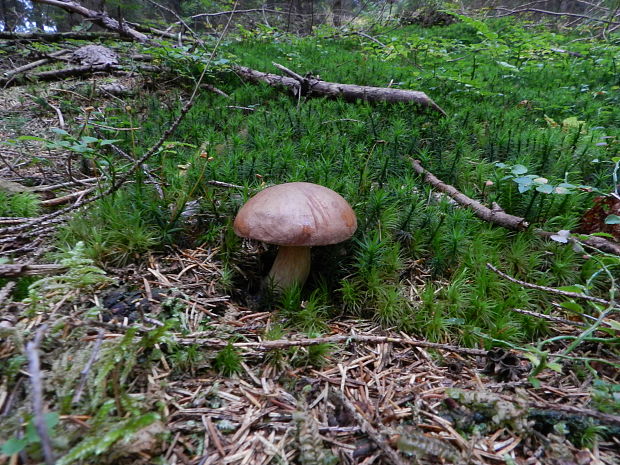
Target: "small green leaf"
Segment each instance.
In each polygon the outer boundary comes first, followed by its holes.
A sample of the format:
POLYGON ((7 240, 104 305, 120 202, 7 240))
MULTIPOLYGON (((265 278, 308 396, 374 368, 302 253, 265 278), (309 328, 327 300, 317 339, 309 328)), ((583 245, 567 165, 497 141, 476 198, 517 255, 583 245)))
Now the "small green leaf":
POLYGON ((548 362, 546 365, 546 367, 558 373, 562 373, 562 367, 559 363, 555 362, 548 362))
POLYGON ((121 142, 121 140, 115 139, 102 139, 100 143, 101 146, 105 146, 117 143, 117 142, 121 142))
POLYGON ((90 136, 83 136, 80 140, 81 143, 83 144, 87 144, 99 142, 100 139, 90 136))
POLYGON ((51 413, 46 413, 44 416, 44 420, 45 424, 48 429, 48 430, 52 430, 59 422, 60 417, 58 413, 50 412, 51 413))
POLYGON ((66 131, 62 129, 58 128, 51 128, 51 131, 57 134, 65 136, 69 136, 70 134, 66 131))
POLYGON ((528 380, 532 385, 535 388, 540 388, 541 384, 541 382, 537 379, 534 377, 529 377, 528 380))
POLYGON ((613 239, 614 239, 614 236, 612 234, 601 232, 596 232, 589 235, 593 236, 604 237, 606 238, 613 239))
POLYGON ((17 139, 17 140, 22 141, 42 141, 46 142, 46 139, 40 137, 32 136, 19 136, 17 139))
POLYGON ((568 301, 560 303, 560 306, 569 310, 576 312, 583 313, 584 311, 583 307, 579 304, 575 302, 571 301, 568 301))
POLYGON ((560 290, 568 292, 583 293, 587 290, 587 288, 581 285, 570 285, 568 286, 564 286, 557 288, 560 290))
POLYGON ((605 220, 605 224, 609 224, 612 225, 616 224, 620 224, 620 216, 612 214, 611 214, 607 216, 605 220))
POLYGON ((514 175, 520 175, 524 174, 528 172, 528 169, 524 166, 519 164, 512 166, 512 170, 511 170, 514 175))
POLYGON ((537 185, 536 190, 539 192, 543 193, 548 194, 552 193, 554 189, 553 186, 552 186, 548 184, 543 184, 538 186, 537 185))
POLYGON ((529 185, 533 183, 533 181, 531 177, 525 176, 521 176, 523 177, 518 177, 513 180, 518 184, 529 185))
POLYGON ((572 193, 571 192, 571 191, 565 187, 561 186, 558 186, 553 189, 556 194, 564 195, 572 193))
POLYGON ((0 449, 0 453, 4 455, 11 456, 20 452, 24 449, 27 444, 27 440, 23 439, 11 438, 3 444, 3 445, 0 449))

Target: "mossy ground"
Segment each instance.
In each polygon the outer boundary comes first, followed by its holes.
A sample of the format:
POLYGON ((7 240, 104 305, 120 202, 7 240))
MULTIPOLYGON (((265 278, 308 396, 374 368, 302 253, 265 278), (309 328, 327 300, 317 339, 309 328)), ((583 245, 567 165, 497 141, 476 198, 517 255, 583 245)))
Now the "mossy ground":
MULTIPOLYGON (((8 324, 0 348, 0 398, 11 415, 1 432, 18 441, 31 423, 23 349, 39 322, 50 323, 42 351, 48 411, 62 415, 54 431, 54 446, 65 464, 77 460, 100 460, 103 453, 130 461, 185 457, 191 461, 246 458, 254 446, 258 460, 287 460, 313 441, 311 425, 299 426, 296 440, 289 414, 304 411, 336 438, 326 444, 337 454, 351 454, 341 441, 352 444, 359 431, 349 418, 327 419, 339 409, 327 400, 328 385, 343 387, 386 432, 412 439, 401 450, 448 457, 452 454, 417 437, 419 427, 440 441, 445 433, 461 452, 483 462, 499 450, 520 458, 535 454, 541 437, 526 434, 530 421, 555 449, 577 456, 579 449, 600 440, 606 454, 615 446, 603 420, 583 414, 584 425, 563 411, 552 432, 529 410, 496 405, 507 396, 519 408, 526 387, 546 405, 582 396, 580 407, 617 415, 617 342, 610 328, 580 338, 581 344, 542 372, 548 351, 561 352, 582 333, 579 328, 517 313, 514 308, 585 321, 575 311, 599 317, 604 310, 511 283, 488 270, 487 262, 523 281, 550 287, 575 286, 601 298, 611 298, 620 263, 616 257, 584 251, 542 238, 531 231, 512 233, 484 222, 425 184, 411 169, 410 157, 419 159, 428 170, 471 197, 527 219, 536 228, 554 231, 574 229, 597 195, 612 192, 620 138, 620 83, 616 67, 620 46, 615 41, 575 41, 575 37, 506 22, 486 23, 468 21, 441 28, 403 28, 375 33, 382 46, 359 35, 339 36, 329 29, 302 39, 269 28, 230 39, 219 51, 219 66, 208 79, 231 97, 204 92, 162 150, 147 162, 152 178, 141 176, 61 227, 55 238, 56 249, 68 251, 73 275, 37 285, 27 301, 17 294, 2 313, 8 324), (240 241, 232 232, 232 218, 245 200, 264 186, 291 181, 316 182, 340 192, 355 209, 360 227, 350 242, 314 250, 312 275, 305 287, 274 297, 260 283, 274 256, 273 247, 240 241), (449 116, 408 105, 293 98, 274 88, 245 83, 226 69, 226 60, 274 73, 273 62, 335 82, 424 90, 449 116), (395 345, 286 348, 266 352, 226 344, 354 332, 416 338, 468 347, 527 347, 532 366, 520 360, 509 382, 478 373, 484 361, 409 348, 403 341, 395 345), (85 256, 117 277, 119 288, 80 279, 79 270, 91 270, 85 256), (92 353, 98 353, 80 401, 72 401, 82 370, 92 353), (481 376, 490 394, 482 400, 446 392, 447 386, 477 391, 481 376), (135 437, 141 431, 146 447, 118 446, 120 436, 135 437), (502 415, 476 418, 479 404, 492 405, 502 415), (538 380, 527 380, 527 371, 539 366, 538 380)), ((69 134, 55 139, 50 149, 86 153, 111 180, 129 163, 100 144, 111 139, 134 158, 155 142, 178 113, 189 88, 168 83, 136 98, 111 99, 91 112, 86 125, 81 104, 62 94, 44 94, 73 121, 69 134)), ((200 63, 179 60, 172 47, 153 51, 157 62, 174 68, 179 75, 195 76, 200 63)), ((22 448, 36 458, 40 451, 36 435, 22 448)), ((33 159, 27 169, 44 169, 53 164, 42 157, 33 159)), ((48 116, 56 113, 40 105, 29 110, 48 116)), ((25 207, 6 216, 28 216, 25 207)))

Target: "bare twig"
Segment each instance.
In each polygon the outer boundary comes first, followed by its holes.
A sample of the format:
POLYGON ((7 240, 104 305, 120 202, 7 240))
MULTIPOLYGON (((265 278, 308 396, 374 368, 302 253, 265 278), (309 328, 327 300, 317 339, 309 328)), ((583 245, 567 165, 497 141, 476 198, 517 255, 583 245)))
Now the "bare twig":
POLYGON ((93 364, 96 360, 98 355, 99 350, 103 340, 104 333, 102 330, 98 330, 98 335, 92 350, 91 355, 88 361, 80 373, 80 382, 78 386, 75 391, 72 401, 73 404, 77 404, 80 400, 88 377, 89 372, 93 364))
MULTIPOLYGON (((155 177, 152 173, 150 169, 146 164, 142 164, 141 167, 143 172, 147 178, 154 186, 159 198, 163 200, 164 198, 164 193, 160 183, 155 177)), ((136 159, 114 144, 110 144, 111 148, 117 153, 129 161, 133 163, 136 159)))
POLYGON ((196 39, 198 38, 196 34, 188 24, 173 10, 153 0, 146 0, 150 3, 160 8, 161 9, 166 11, 173 15, 177 20, 178 22, 182 24, 185 29, 196 39))
POLYGON ((542 319, 556 323, 560 323, 572 326, 579 327, 586 327, 587 325, 583 323, 569 320, 563 318, 550 315, 543 314, 536 312, 522 309, 512 308, 511 310, 514 312, 534 317, 542 319))
POLYGON ((72 181, 51 185, 44 185, 31 187, 30 190, 34 192, 42 192, 54 190, 62 188, 74 186, 77 184, 86 184, 90 183, 95 182, 101 178, 92 177, 91 178, 79 179, 74 180, 76 181, 72 181))
POLYGON ((62 129, 64 129, 65 125, 65 123, 63 115, 59 107, 55 106, 48 102, 47 101, 47 105, 49 105, 57 114, 59 122, 59 127, 62 129))
POLYGON ((382 47, 386 47, 386 45, 377 39, 363 32, 356 31, 346 34, 349 35, 357 35, 365 38, 374 42, 382 47))
MULTIPOLYGON (((346 344, 355 342, 373 344, 393 343, 405 346, 425 348, 430 349, 445 350, 450 352, 476 356, 483 356, 487 354, 487 350, 464 348, 445 344, 420 341, 408 338, 396 338, 384 336, 376 336, 351 334, 349 335, 336 335, 323 337, 298 339, 294 340, 286 339, 257 342, 244 342, 232 343, 232 347, 262 350, 270 350, 294 347, 304 347, 321 344, 346 344)), ((197 344, 214 347, 226 347, 229 342, 218 339, 205 339, 187 337, 183 338, 179 338, 178 342, 182 344, 197 344)))
POLYGON ((41 206, 45 207, 49 207, 61 205, 68 203, 74 200, 78 200, 82 197, 94 191, 98 187, 94 186, 87 189, 75 192, 62 196, 40 202, 41 206))
POLYGON ((53 465, 55 462, 50 439, 44 417, 43 394, 42 377, 40 369, 40 363, 38 350, 44 333, 48 325, 44 325, 38 329, 33 340, 26 345, 26 352, 28 360, 29 372, 32 388, 32 397, 35 425, 38 434, 40 438, 46 465, 53 465))
POLYGON ((233 184, 219 181, 211 180, 205 182, 208 184, 211 185, 218 187, 229 188, 243 189, 244 187, 240 185, 233 184))
MULTIPOLYGON (((25 77, 45 81, 49 81, 58 80, 70 77, 87 75, 97 72, 105 72, 122 71, 123 67, 116 65, 90 65, 71 67, 55 70, 45 71, 28 75, 25 77)), ((5 87, 19 84, 23 81, 14 77, 9 78, 0 78, 0 85, 4 85, 5 87)))
POLYGON ((479 202, 463 194, 452 186, 444 183, 427 170, 423 168, 419 160, 412 160, 412 165, 415 171, 424 177, 424 180, 449 196, 461 205, 472 209, 475 215, 484 220, 512 230, 525 230, 529 225, 524 219, 501 211, 491 209, 483 205, 479 202))
POLYGON ((302 83, 307 80, 306 79, 297 73, 284 66, 274 62, 272 62, 273 65, 280 70, 294 79, 301 83, 302 83))
POLYGON ((575 299, 580 299, 594 302, 608 306, 612 304, 610 301, 603 299, 574 292, 566 291, 530 283, 516 279, 504 273, 491 264, 487 263, 487 268, 509 281, 520 285, 527 288, 538 290, 575 299))

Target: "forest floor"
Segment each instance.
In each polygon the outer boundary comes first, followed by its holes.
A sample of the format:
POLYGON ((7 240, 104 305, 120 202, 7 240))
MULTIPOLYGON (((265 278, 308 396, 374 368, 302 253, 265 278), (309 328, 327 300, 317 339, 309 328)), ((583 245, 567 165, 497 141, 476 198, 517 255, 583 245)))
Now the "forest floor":
MULTIPOLYGON (((219 236, 201 236, 194 231, 224 210, 215 206, 225 197, 234 211, 242 194, 218 194, 212 199, 206 194, 199 200, 214 203, 213 211, 195 213, 183 202, 184 226, 191 232, 180 239, 148 248, 117 246, 112 238, 76 246, 80 226, 68 233, 52 220, 38 235, 22 240, 14 233, 10 243, 13 264, 60 263, 60 268, 44 278, 0 279, 0 464, 41 463, 48 443, 58 463, 307 464, 437 463, 590 465, 617 463, 620 457, 618 401, 617 341, 599 328, 567 357, 546 361, 548 354, 560 354, 586 326, 576 317, 555 319, 547 330, 554 338, 541 350, 512 338, 490 350, 486 339, 466 343, 446 330, 435 337, 402 325, 399 319, 369 317, 365 310, 354 312, 335 303, 311 331, 290 315, 325 303, 307 291, 289 306, 281 301, 272 308, 253 299, 258 277, 274 250, 254 241, 236 242, 234 260, 229 259, 225 220, 219 236)), ((108 106, 118 113, 144 103, 140 117, 127 126, 161 127, 161 115, 150 114, 145 101, 164 101, 173 114, 176 91, 164 83, 151 92, 122 100, 109 93, 94 98, 83 89, 113 82, 107 77, 5 89, 0 104, 0 141, 9 142, 1 146, 0 186, 12 194, 34 193, 44 202, 77 192, 68 202, 80 202, 99 181, 100 170, 85 174, 76 136, 72 148, 52 141, 49 129, 63 127, 67 133, 82 135, 87 125, 101 142, 97 127, 118 123, 123 118, 98 120, 90 114, 105 114, 108 106)), ((397 271, 401 295, 422 309, 427 299, 444 302, 443 292, 453 283, 456 265, 450 262, 440 274, 426 251, 408 254, 397 271)), ((240 144, 261 146, 257 137, 248 143, 247 128, 236 126, 220 145, 196 146, 216 158, 240 144)), ((141 93, 150 83, 134 77, 118 82, 141 93)), ((1 227, 18 226, 29 214, 0 217, 1 227)), ((235 176, 253 177, 267 165, 256 169, 234 166, 235 176)), ((164 174, 164 167, 155 177, 165 189, 173 185, 164 174)), ((188 171, 173 154, 169 160, 178 172, 188 171)), ((242 179, 217 175, 212 178, 235 185, 242 179)), ((191 138, 179 135, 170 153, 191 138)), ((165 209, 174 210, 172 195, 161 202, 165 209)), ((465 324, 461 312, 450 328, 465 324)), ((456 307, 471 305, 471 298, 456 301, 456 307)), ((247 100, 240 96, 234 103, 247 109, 247 100)), ((133 139, 134 148, 147 142, 133 139)), ((98 231, 89 223, 88 235, 98 231)), ((268 112, 283 103, 276 100, 268 112)), ((450 213, 460 209, 443 205, 450 213)))

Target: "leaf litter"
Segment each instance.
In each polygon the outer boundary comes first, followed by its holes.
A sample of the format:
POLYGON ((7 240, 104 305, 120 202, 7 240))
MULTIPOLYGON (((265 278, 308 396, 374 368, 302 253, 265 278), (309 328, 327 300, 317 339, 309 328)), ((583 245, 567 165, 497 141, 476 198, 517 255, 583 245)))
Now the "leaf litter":
MULTIPOLYGON (((151 255, 143 265, 134 265, 116 278, 123 286, 92 285, 88 298, 74 293, 59 301, 50 289, 39 312, 29 312, 21 303, 10 303, 2 312, 2 338, 0 356, 5 362, 20 356, 21 347, 39 324, 50 325, 40 352, 47 410, 61 413, 54 441, 57 451, 68 450, 71 457, 90 457, 101 463, 149 463, 159 457, 170 463, 197 464, 338 463, 394 463, 381 449, 390 448, 402 463, 539 463, 612 464, 617 457, 620 417, 591 410, 592 386, 572 372, 542 371, 535 389, 525 377, 529 364, 516 352, 508 351, 477 355, 420 347, 412 337, 393 329, 385 329, 367 320, 335 319, 317 342, 341 335, 350 340, 328 346, 324 358, 310 363, 311 345, 295 345, 308 336, 287 328, 285 339, 266 341, 266 330, 279 322, 277 313, 259 312, 240 305, 218 288, 221 269, 212 248, 173 249, 166 256, 151 255), (229 341, 240 356, 239 371, 226 377, 213 368, 213 358, 229 341), (594 450, 576 447, 568 439, 568 433, 595 426, 608 429, 594 450), (117 315, 102 303, 114 292, 126 295, 125 310, 117 315), (67 408, 66 400, 75 392, 90 358, 95 360, 86 376, 83 398, 67 408), (177 312, 181 325, 167 330, 172 309, 177 312), (194 349, 194 358, 179 358, 186 349, 194 349), (110 449, 86 443, 100 438, 110 449), (84 446, 83 455, 76 453, 76 444, 84 446)), ((9 437, 22 429, 30 410, 28 373, 22 369, 9 378, 0 379, 1 436, 9 437)), ((619 374, 601 369, 600 376, 613 383, 619 374)), ((574 327, 557 324, 560 333, 574 333, 574 327)), ((112 308, 124 300, 115 298, 112 308)))

